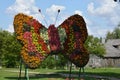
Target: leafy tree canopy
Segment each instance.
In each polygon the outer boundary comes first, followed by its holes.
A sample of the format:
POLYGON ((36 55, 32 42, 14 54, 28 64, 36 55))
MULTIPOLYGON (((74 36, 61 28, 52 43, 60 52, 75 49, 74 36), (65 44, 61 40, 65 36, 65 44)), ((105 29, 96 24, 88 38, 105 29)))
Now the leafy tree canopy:
POLYGON ((106 35, 106 40, 111 39, 120 39, 120 22, 118 25, 112 32, 108 31, 106 35))
POLYGON ((98 56, 103 56, 105 54, 105 50, 104 46, 101 42, 101 39, 97 38, 98 37, 94 37, 92 35, 88 36, 88 37, 85 43, 85 46, 90 54, 94 54, 98 56))
POLYGON ((0 46, 1 44, 0 49, 0 64, 7 67, 16 67, 16 65, 17 65, 19 61, 19 57, 21 46, 18 42, 15 37, 15 34, 13 33, 7 32, 9 31, 0 30, 0 46))

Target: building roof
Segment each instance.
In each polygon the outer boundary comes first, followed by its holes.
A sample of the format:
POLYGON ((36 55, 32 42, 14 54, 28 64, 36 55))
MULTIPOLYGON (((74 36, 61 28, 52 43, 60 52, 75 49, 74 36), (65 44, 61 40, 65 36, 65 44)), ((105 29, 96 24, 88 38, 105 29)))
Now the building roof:
POLYGON ((107 40, 107 42, 105 43, 106 55, 105 53, 104 57, 115 57, 113 58, 118 57, 120 57, 120 39, 111 39, 107 40))

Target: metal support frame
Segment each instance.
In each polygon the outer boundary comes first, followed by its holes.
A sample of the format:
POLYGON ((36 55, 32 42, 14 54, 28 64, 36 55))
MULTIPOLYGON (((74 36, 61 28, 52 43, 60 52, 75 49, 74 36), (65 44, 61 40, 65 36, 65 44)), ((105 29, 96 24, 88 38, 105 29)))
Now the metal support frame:
POLYGON ((21 76, 22 66, 22 60, 20 58, 20 70, 18 80, 21 80, 21 76))
MULTIPOLYGON (((81 76, 81 74, 82 72, 84 77, 85 76, 84 72, 85 74, 84 67, 80 67, 79 71, 78 75, 79 74, 78 76, 78 80, 80 80, 81 76)), ((28 69, 27 65, 26 67, 25 65, 25 77, 24 75, 25 80, 29 80, 28 69)), ((18 80, 21 80, 21 76, 22 66, 22 60, 20 58, 20 70, 18 80)), ((71 61, 70 66, 69 79, 69 80, 73 79, 71 78, 72 70, 72 63, 71 61)))
POLYGON ((29 80, 28 69, 29 68, 25 67, 25 79, 28 80, 29 80))
POLYGON ((80 80, 81 76, 81 73, 83 73, 83 78, 85 75, 84 67, 80 67, 79 71, 79 75, 78 80, 80 80))
MULTIPOLYGON (((80 80, 81 76, 82 73, 84 78, 85 74, 84 67, 80 67, 79 69, 78 76, 78 80, 80 80)), ((72 75, 71 77, 72 71, 72 64, 71 62, 70 66, 69 79, 70 80, 72 79, 72 75)))
POLYGON ((72 69, 72 64, 71 62, 70 67, 69 78, 69 80, 71 80, 71 75, 72 71, 71 73, 72 69))
MULTIPOLYGON (((25 77, 24 75, 25 80, 29 80, 28 69, 27 65, 26 67, 25 65, 25 77)), ((20 59, 20 70, 18 80, 22 80, 21 74, 22 68, 22 59, 20 59)))

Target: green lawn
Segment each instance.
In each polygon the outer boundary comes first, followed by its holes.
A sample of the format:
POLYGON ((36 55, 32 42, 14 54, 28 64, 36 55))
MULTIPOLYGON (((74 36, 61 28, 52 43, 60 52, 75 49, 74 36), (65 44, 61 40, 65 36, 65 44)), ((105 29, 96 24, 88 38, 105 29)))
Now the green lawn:
POLYGON ((98 75, 111 77, 115 77, 120 79, 120 68, 99 68, 101 69, 98 68, 96 69, 86 69, 87 74, 91 74, 98 75))
MULTIPOLYGON (((67 70, 60 70, 46 69, 37 69, 35 70, 29 70, 29 74, 30 80, 66 80, 66 77, 64 76, 59 75, 59 73, 64 73, 69 74, 69 71, 67 70)), ((91 69, 87 69, 89 68, 85 69, 86 75, 98 75, 111 77, 115 77, 120 79, 120 68, 105 68, 91 69)), ((0 70, 0 80, 17 80, 18 78, 19 73, 19 69, 17 69, 9 68, 11 69, 7 68, 3 68, 1 69, 0 70)), ((85 80, 99 80, 94 78, 93 78, 89 76, 90 77, 85 77, 85 80)), ((73 70, 72 73, 72 74, 77 75, 78 75, 78 71, 77 70, 73 70)), ((24 70, 22 73, 22 77, 24 77, 24 70)), ((78 80, 78 78, 76 77, 74 77, 74 80, 78 80)), ((20 80, 24 80, 23 78, 20 80)), ((103 80, 107 80, 109 79, 105 79, 103 80)))

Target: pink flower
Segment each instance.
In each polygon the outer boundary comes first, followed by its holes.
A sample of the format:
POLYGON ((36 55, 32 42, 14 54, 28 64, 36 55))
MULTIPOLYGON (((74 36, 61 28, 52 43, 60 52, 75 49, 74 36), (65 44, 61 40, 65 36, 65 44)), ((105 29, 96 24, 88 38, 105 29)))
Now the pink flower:
POLYGON ((29 40, 32 36, 31 32, 26 32, 23 34, 23 38, 28 40, 28 38, 29 40))
POLYGON ((36 52, 36 48, 34 44, 28 44, 28 52, 36 52))

